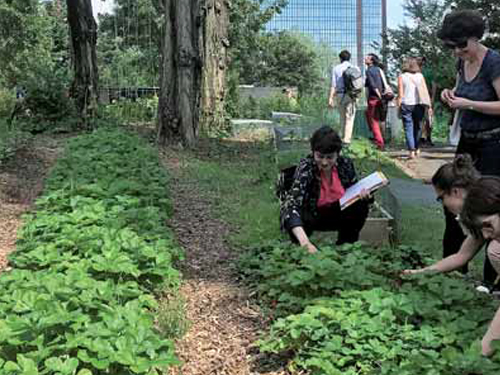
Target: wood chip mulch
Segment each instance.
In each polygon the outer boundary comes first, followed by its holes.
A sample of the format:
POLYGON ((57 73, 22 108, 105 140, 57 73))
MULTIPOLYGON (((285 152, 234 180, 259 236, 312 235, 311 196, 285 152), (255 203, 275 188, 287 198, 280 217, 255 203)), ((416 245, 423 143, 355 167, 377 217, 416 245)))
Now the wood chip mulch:
POLYGON ((191 323, 190 328, 186 335, 176 343, 177 354, 183 365, 170 371, 170 375, 255 375, 259 374, 276 375, 288 374, 285 362, 259 353, 255 343, 267 324, 265 319, 259 308, 249 297, 249 291, 240 283, 233 265, 237 254, 225 240, 232 229, 224 222, 215 218, 211 211, 211 200, 201 193, 194 182, 182 171, 182 164, 173 150, 163 150, 161 154, 162 161, 170 176, 169 188, 174 208, 174 212, 169 224, 173 229, 179 242, 185 250, 186 258, 181 266, 184 284, 181 288, 181 294, 186 301, 187 316, 191 323))
POLYGON ((14 250, 17 236, 17 232, 22 224, 22 215, 30 209, 34 201, 43 189, 43 182, 50 168, 54 164, 61 146, 61 141, 49 137, 41 136, 34 140, 30 147, 20 150, 10 159, 0 164, 0 271, 8 267, 7 255, 14 250))

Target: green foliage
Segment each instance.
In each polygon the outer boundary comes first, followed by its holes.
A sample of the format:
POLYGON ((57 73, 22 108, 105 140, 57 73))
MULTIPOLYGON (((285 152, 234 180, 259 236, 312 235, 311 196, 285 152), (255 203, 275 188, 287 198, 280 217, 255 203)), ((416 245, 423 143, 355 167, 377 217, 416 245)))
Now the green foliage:
POLYGON ((123 124, 124 123, 150 123, 156 120, 158 104, 158 97, 149 98, 139 98, 135 101, 124 100, 120 100, 112 104, 100 107, 99 116, 109 120, 115 123, 123 124))
POLYGON ((247 83, 254 83, 259 85, 278 86, 296 86, 301 94, 313 91, 318 88, 320 81, 320 73, 318 63, 318 56, 315 49, 315 44, 304 36, 290 32, 284 31, 274 34, 265 34, 260 36, 260 49, 251 52, 256 55, 250 67, 246 61, 240 72, 240 81, 247 83))
POLYGON ((261 349, 275 353, 288 352, 295 353, 290 367, 304 369, 314 374, 457 374, 467 370, 471 373, 494 374, 500 369, 500 363, 481 357, 478 342, 494 312, 495 305, 488 296, 479 295, 461 279, 442 275, 423 275, 401 278, 399 273, 402 269, 420 267, 429 261, 419 250, 408 246, 402 246, 396 249, 386 248, 374 250, 358 244, 333 247, 324 246, 318 254, 308 254, 303 248, 274 243, 252 248, 242 257, 240 267, 262 297, 271 302, 273 317, 279 317, 272 326, 270 337, 261 341, 261 349))
POLYGON ((161 338, 156 331, 152 311, 158 307, 152 293, 161 288, 175 289, 179 283, 179 275, 171 263, 182 254, 164 224, 170 209, 165 194, 166 181, 155 152, 139 139, 116 131, 102 129, 94 133, 73 139, 66 150, 66 155, 59 160, 47 182, 46 191, 36 202, 37 210, 25 218, 25 224, 20 232, 16 251, 9 258, 14 270, 0 275, 0 350, 0 374, 130 374, 157 374, 160 368, 176 364, 172 341, 161 338))
POLYGON ((176 295, 172 295, 160 300, 156 311, 158 327, 163 336, 170 339, 178 339, 184 336, 187 332, 189 328, 189 322, 186 318, 186 301, 181 297, 176 295))
POLYGON ((67 71, 69 67, 67 33, 64 16, 57 13, 50 2, 42 2, 35 0, 4 2, 0 2, 0 26, 2 41, 0 48, 0 61, 2 68, 0 75, 8 85, 14 85, 21 82, 36 72, 38 66, 45 65, 67 71))
POLYGON ((115 0, 113 14, 99 15, 99 34, 97 52, 101 86, 149 86, 156 85, 158 81, 160 54, 159 48, 160 42, 160 33, 162 18, 157 15, 151 0, 140 0, 132 2, 127 0, 115 0))
POLYGON ((69 80, 65 71, 51 67, 47 65, 40 64, 22 83, 26 91, 26 96, 24 100, 24 107, 29 110, 32 121, 42 131, 44 127, 48 128, 52 124, 58 121, 64 121, 71 117, 75 117, 75 108, 68 94, 69 80))
MULTIPOLYGON (((451 9, 475 9, 482 13, 489 26, 489 30, 497 30, 500 25, 500 12, 496 3, 488 0, 460 0, 456 1, 448 0, 428 0, 424 1, 414 0, 407 0, 404 5, 405 14, 411 22, 397 28, 388 30, 387 37, 387 48, 382 52, 387 54, 390 62, 400 68, 403 57, 412 56, 426 56, 426 65, 432 76, 435 83, 441 88, 453 87, 456 74, 456 62, 451 50, 443 48, 443 43, 435 36, 440 28, 445 13, 451 9)), ((500 49, 500 38, 498 34, 493 32, 486 35, 483 42, 491 48, 500 49)))
POLYGON ((386 49, 382 52, 387 55, 390 62, 400 70, 401 65, 404 57, 413 56, 424 56, 426 59, 426 66, 432 73, 434 82, 441 88, 450 87, 454 86, 455 72, 455 61, 450 50, 444 49, 441 41, 437 38, 436 34, 441 25, 442 19, 447 8, 446 4, 439 0, 432 0, 422 1, 410 0, 405 3, 404 7, 405 13, 412 22, 399 27, 395 29, 389 29, 387 35, 387 42, 386 49))
POLYGON ((5 119, 9 118, 11 115, 14 109, 16 103, 16 99, 13 90, 9 90, 4 87, 0 87, 0 118, 5 119))
POLYGON ((299 111, 299 107, 290 102, 284 95, 277 95, 273 97, 256 99, 252 96, 245 100, 240 100, 236 103, 232 103, 228 109, 231 111, 229 113, 232 118, 248 119, 259 119, 270 120, 272 111, 293 112, 299 111))
POLYGON ((17 129, 8 126, 6 119, 0 119, 0 165, 11 158, 18 151, 28 147, 33 139, 32 135, 24 131, 17 129))

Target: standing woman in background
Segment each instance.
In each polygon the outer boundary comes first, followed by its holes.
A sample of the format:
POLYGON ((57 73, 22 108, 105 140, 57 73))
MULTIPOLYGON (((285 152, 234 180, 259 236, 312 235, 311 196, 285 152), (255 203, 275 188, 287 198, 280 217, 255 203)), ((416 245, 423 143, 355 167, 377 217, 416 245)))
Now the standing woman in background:
POLYGON ((377 55, 371 53, 366 56, 364 61, 367 68, 365 73, 366 77, 365 85, 366 89, 367 104, 367 108, 365 113, 368 125, 373 135, 375 144, 379 150, 384 150, 384 141, 380 125, 381 120, 380 115, 383 110, 383 99, 382 95, 384 91, 384 86, 381 68, 379 67, 380 61, 377 55))
MULTIPOLYGON (((445 46, 452 50, 459 60, 456 86, 451 89, 444 89, 441 94, 442 101, 451 108, 458 111, 458 121, 461 128, 461 134, 456 153, 461 154, 467 153, 471 155, 476 169, 483 175, 491 175, 500 176, 500 54, 488 48, 480 42, 485 30, 485 23, 480 13, 472 10, 459 10, 451 13, 446 16, 437 35, 443 42, 445 46)), ((446 218, 446 227, 443 240, 444 257, 456 253, 459 249, 465 237, 453 215, 445 210, 446 218)), ((491 288, 496 278, 496 272, 486 258, 484 269, 484 277, 483 281, 486 287, 491 288)))
POLYGON ((397 101, 400 111, 404 127, 406 142, 410 159, 415 158, 419 153, 419 143, 422 130, 421 125, 427 109, 432 116, 432 109, 430 106, 430 98, 425 80, 423 76, 420 72, 420 68, 416 58, 406 58, 403 62, 402 69, 402 73, 398 78, 398 96, 397 101))

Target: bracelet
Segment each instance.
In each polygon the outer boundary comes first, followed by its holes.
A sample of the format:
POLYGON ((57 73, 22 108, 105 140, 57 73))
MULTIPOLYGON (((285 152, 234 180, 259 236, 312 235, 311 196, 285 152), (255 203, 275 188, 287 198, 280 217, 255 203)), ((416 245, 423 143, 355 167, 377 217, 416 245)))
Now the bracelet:
POLYGON ((470 105, 466 108, 469 110, 474 110, 474 106, 472 105, 470 105))

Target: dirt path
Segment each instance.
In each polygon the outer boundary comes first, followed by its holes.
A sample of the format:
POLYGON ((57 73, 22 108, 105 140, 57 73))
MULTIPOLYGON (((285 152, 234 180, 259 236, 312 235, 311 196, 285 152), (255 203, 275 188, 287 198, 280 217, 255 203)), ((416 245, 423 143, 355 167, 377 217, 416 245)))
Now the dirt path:
POLYGON ((257 306, 252 303, 246 290, 238 281, 233 265, 235 254, 225 241, 230 229, 225 223, 212 217, 209 199, 202 196, 193 181, 183 173, 181 162, 172 151, 165 151, 162 156, 162 160, 171 177, 169 187, 174 208, 174 214, 169 224, 174 230, 178 240, 185 250, 186 256, 182 270, 184 282, 180 292, 187 302, 187 315, 192 324, 189 331, 176 345, 178 355, 184 363, 182 367, 171 372, 172 374, 193 375, 241 375, 264 374, 272 375, 287 374, 282 368, 274 369, 267 367, 266 360, 258 356, 254 344, 265 325, 264 319, 257 306))
POLYGON ((388 155, 395 161, 396 165, 412 178, 419 179, 427 183, 429 182, 432 176, 439 167, 444 164, 453 160, 455 151, 455 147, 440 145, 429 148, 422 148, 420 156, 414 159, 407 159, 408 152, 405 150, 394 150, 388 151, 388 155))
POLYGON ((18 230, 22 223, 21 216, 30 209, 34 201, 43 189, 43 182, 51 167, 54 163, 61 148, 62 138, 58 139, 46 136, 38 136, 30 148, 19 150, 16 155, 5 163, 0 165, 0 271, 7 266, 7 255, 14 250, 18 230))

